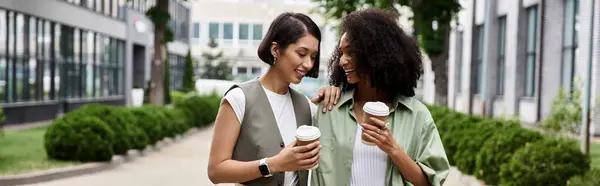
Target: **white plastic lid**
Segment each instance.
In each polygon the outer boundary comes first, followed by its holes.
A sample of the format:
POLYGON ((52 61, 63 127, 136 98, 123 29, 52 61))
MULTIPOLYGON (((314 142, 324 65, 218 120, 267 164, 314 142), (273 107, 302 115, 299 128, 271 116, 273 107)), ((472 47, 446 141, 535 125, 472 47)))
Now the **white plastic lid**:
POLYGON ((381 102, 368 102, 363 106, 363 110, 367 113, 376 116, 388 116, 389 114, 389 108, 385 103, 381 102))
POLYGON ((311 141, 319 138, 321 134, 319 129, 316 127, 312 126, 302 125, 296 131, 296 138, 300 141, 311 141))

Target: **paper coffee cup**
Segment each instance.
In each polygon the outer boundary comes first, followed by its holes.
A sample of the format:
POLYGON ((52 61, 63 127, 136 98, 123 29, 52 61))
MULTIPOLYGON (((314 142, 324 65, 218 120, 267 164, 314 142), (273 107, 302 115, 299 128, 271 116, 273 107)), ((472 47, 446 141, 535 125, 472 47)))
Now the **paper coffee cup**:
MULTIPOLYGON (((318 141, 321 135, 320 130, 316 127, 312 126, 302 125, 296 131, 297 146, 300 146, 307 145, 313 142, 318 141)), ((314 167, 310 169, 318 168, 318 164, 314 167)))
MULTIPOLYGON (((381 102, 367 102, 363 107, 364 114, 362 123, 366 123, 364 124, 378 126, 370 122, 369 118, 372 117, 379 119, 385 122, 386 122, 389 114, 389 108, 385 103, 381 102)), ((374 143, 370 142, 366 139, 365 135, 363 134, 361 138, 363 143, 371 146, 375 145, 374 143)))

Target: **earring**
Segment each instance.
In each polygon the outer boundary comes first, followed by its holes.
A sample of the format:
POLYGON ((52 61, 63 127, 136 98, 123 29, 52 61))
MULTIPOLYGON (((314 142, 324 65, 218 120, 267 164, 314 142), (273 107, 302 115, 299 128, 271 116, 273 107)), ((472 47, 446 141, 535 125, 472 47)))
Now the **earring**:
POLYGON ((275 57, 274 55, 273 66, 275 66, 277 59, 276 55, 275 57))

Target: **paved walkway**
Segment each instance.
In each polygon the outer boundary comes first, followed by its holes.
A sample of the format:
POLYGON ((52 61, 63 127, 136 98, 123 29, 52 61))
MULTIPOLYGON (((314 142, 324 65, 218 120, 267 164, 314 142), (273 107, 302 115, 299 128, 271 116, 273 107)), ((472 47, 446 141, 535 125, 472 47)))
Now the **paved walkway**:
MULTIPOLYGON (((208 128, 171 145, 149 155, 121 165, 111 170, 101 172, 82 176, 29 185, 30 186, 104 186, 108 185, 113 186, 210 186, 214 185, 209 180, 207 174, 207 169, 210 144, 212 137, 212 128, 208 128)), ((444 186, 474 186, 478 184, 467 184, 468 180, 461 176, 453 169, 444 186)), ((218 184, 221 186, 231 186, 234 184, 218 184)))

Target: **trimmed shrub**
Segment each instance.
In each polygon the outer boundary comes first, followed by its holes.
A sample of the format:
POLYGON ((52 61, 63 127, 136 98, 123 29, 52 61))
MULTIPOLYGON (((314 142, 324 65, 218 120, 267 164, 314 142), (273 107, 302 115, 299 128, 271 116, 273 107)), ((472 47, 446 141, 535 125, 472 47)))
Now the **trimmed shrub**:
POLYGON ((501 165, 500 175, 501 185, 529 185, 534 186, 538 185, 542 186, 551 185, 566 185, 569 178, 576 175, 581 175, 590 169, 590 163, 589 156, 584 155, 579 149, 575 141, 569 141, 562 139, 544 139, 533 143, 527 144, 516 152, 508 163, 501 165))
POLYGON ((175 105, 175 107, 182 110, 184 115, 190 126, 197 127, 202 127, 208 125, 214 121, 216 117, 218 110, 218 103, 216 107, 213 98, 209 96, 204 96, 204 97, 196 95, 192 95, 183 100, 179 103, 175 105))
POLYGON ((88 162, 93 161, 110 161, 114 155, 113 146, 115 139, 115 134, 105 122, 96 117, 90 116, 85 116, 81 117, 77 116, 63 116, 53 122, 51 126, 47 130, 44 136, 44 145, 47 154, 50 159, 88 162))
POLYGON ((181 109, 173 108, 175 109, 170 109, 166 110, 166 117, 170 122, 171 126, 172 124, 172 128, 173 134, 169 137, 174 137, 175 135, 182 134, 188 131, 191 127, 185 119, 185 117, 184 113, 181 109))
POLYGON ((489 119, 478 123, 474 126, 466 129, 454 136, 453 137, 457 139, 457 146, 456 152, 453 156, 453 160, 455 163, 457 168, 463 172, 469 174, 474 174, 476 169, 475 170, 476 160, 476 156, 482 148, 481 149, 481 145, 485 143, 494 133, 502 132, 510 127, 515 127, 515 125, 511 125, 506 122, 498 120, 489 119))
POLYGON ((589 171, 584 175, 583 176, 579 175, 575 176, 568 180, 567 185, 568 186, 596 186, 600 185, 600 170, 598 169, 592 169, 589 171))
POLYGON ((73 117, 96 116, 107 124, 115 134, 116 138, 114 145, 114 154, 125 154, 130 149, 143 149, 148 143, 148 138, 143 131, 133 124, 135 121, 135 116, 123 108, 117 108, 112 106, 97 104, 88 104, 66 115, 73 115, 73 117))
POLYGON ((477 116, 472 116, 456 113, 451 113, 453 114, 445 118, 439 126, 440 127, 439 131, 445 131, 440 133, 443 143, 445 147, 446 154, 451 165, 455 165, 454 154, 458 151, 459 145, 463 138, 469 138, 465 131, 476 127, 477 123, 482 121, 482 118, 477 116))
POLYGON ((187 97, 187 94, 182 92, 177 91, 173 91, 169 94, 171 95, 172 102, 176 105, 182 101, 187 97))
POLYGON ((125 125, 126 132, 130 140, 131 145, 131 149, 135 149, 142 150, 146 148, 146 146, 150 144, 149 141, 148 136, 145 131, 137 124, 137 119, 130 109, 123 107, 117 107, 113 108, 112 112, 105 121, 107 122, 112 121, 119 121, 125 125))
POLYGON ((493 185, 498 185, 500 181, 499 173, 501 165, 509 162, 515 151, 516 151, 527 144, 537 141, 543 138, 543 137, 540 133, 523 129, 519 127, 510 127, 505 130, 494 132, 489 140, 486 141, 481 148, 478 155, 477 155, 475 176, 486 181, 486 184, 493 185))
POLYGON ((147 134, 148 138, 150 144, 154 144, 159 141, 163 139, 164 135, 163 134, 162 124, 161 122, 154 113, 152 109, 146 106, 142 107, 132 108, 131 111, 136 118, 136 125, 142 129, 147 134))

